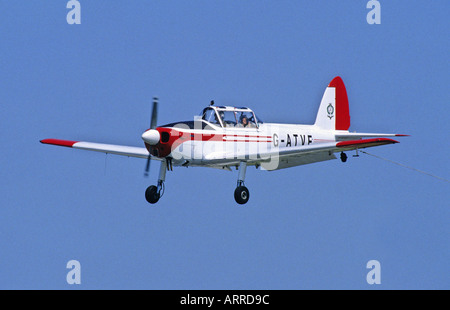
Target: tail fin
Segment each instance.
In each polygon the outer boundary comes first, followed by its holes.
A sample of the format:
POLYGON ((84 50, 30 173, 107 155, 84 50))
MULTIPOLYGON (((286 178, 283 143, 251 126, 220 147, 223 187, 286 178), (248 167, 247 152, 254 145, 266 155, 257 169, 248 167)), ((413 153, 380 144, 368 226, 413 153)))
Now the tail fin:
POLYGON ((348 99, 346 90, 342 79, 337 75, 330 83, 326 89, 321 102, 316 119, 315 125, 323 129, 332 130, 348 130, 350 126, 350 119, 348 99))

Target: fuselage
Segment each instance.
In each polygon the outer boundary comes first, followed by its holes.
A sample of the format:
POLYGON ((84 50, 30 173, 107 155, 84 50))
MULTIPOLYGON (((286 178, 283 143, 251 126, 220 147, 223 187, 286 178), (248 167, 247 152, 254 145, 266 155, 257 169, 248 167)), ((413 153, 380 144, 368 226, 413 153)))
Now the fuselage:
POLYGON ((152 156, 172 158, 174 165, 196 166, 215 165, 219 166, 225 162, 229 165, 238 164, 242 160, 248 160, 252 163, 256 164, 267 159, 267 154, 272 154, 295 148, 307 148, 312 145, 316 144, 336 141, 334 132, 322 130, 313 125, 284 124, 276 123, 262 123, 252 128, 238 127, 220 127, 202 120, 191 122, 179 122, 156 128, 160 135, 160 141, 155 145, 145 144, 152 156))
MULTIPOLYGON (((245 160, 246 165, 261 165, 268 170, 278 169, 327 160, 335 159, 334 153, 364 147, 358 142, 352 142, 350 145, 344 141, 357 140, 367 137, 385 137, 396 136, 392 134, 366 133, 348 133, 349 115, 336 113, 336 108, 332 105, 334 93, 327 89, 323 99, 314 125, 289 124, 277 123, 264 123, 248 107, 212 106, 206 107, 199 116, 192 121, 187 121, 168 124, 147 130, 142 136, 146 146, 151 155, 155 157, 168 159, 172 165, 193 166, 203 166, 228 169, 232 166, 237 166, 245 160), (267 165, 270 161, 274 165, 267 165)), ((373 144, 381 141, 365 141, 373 144)))

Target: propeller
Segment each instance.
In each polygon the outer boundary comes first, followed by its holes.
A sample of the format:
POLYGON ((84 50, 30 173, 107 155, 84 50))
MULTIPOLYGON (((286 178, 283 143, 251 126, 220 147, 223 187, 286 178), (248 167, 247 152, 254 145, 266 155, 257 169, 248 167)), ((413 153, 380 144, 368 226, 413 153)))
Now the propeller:
MULTIPOLYGON (((160 133, 153 129, 155 129, 157 125, 157 120, 158 102, 158 98, 154 96, 153 101, 152 108, 152 112, 150 122, 150 130, 147 131, 143 133, 142 138, 147 142, 152 145, 157 144, 159 141, 159 134, 160 133)), ((144 174, 147 178, 148 177, 150 168, 151 159, 151 155, 149 154, 146 165, 144 174)))
POLYGON ((150 129, 155 129, 157 125, 158 103, 158 98, 156 97, 153 98, 152 112, 150 124, 150 129))

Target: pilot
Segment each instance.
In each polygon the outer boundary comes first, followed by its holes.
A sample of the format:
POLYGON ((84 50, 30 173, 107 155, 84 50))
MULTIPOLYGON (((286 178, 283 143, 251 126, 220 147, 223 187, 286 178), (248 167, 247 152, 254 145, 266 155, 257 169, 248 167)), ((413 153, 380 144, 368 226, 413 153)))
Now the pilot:
POLYGON ((243 127, 247 127, 249 124, 248 119, 245 115, 242 119, 242 125, 243 127))
POLYGON ((250 128, 254 127, 253 123, 250 123, 247 117, 248 116, 243 116, 241 119, 241 124, 240 122, 239 127, 243 127, 250 128))
POLYGON ((222 121, 224 127, 234 127, 234 123, 230 121, 226 121, 225 118, 225 114, 222 110, 221 112, 220 110, 219 115, 222 121))
POLYGON ((233 121, 233 117, 234 118, 231 113, 234 113, 232 112, 228 112, 227 119, 224 111, 220 111, 219 114, 219 115, 222 120, 223 126, 226 127, 237 127, 236 120, 233 121))
MULTIPOLYGON (((216 113, 214 115, 215 119, 215 123, 220 125, 220 120, 216 113)), ((222 120, 224 116, 224 112, 220 111, 222 112, 219 112, 219 115, 222 120)))

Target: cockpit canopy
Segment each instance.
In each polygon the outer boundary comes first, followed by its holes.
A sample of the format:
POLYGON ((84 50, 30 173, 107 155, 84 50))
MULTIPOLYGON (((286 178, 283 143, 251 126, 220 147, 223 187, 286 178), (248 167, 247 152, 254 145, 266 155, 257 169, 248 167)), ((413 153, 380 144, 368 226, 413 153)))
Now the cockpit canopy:
POLYGON ((222 106, 209 106, 204 109, 200 115, 202 119, 214 125, 229 128, 256 128, 263 122, 257 118, 253 111, 248 108, 244 107, 236 108, 238 107, 222 106))

